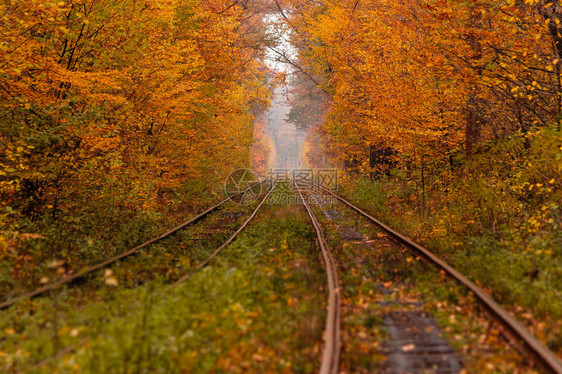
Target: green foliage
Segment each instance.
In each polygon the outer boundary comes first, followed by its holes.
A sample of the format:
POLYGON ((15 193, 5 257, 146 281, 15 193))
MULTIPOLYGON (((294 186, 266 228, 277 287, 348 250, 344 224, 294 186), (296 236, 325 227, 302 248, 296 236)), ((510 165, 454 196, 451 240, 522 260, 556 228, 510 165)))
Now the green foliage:
POLYGON ((364 179, 358 179, 353 189, 351 197, 356 201, 360 201, 366 205, 362 205, 367 209, 387 214, 388 210, 385 198, 381 189, 382 188, 381 184, 377 183, 372 183, 368 180, 364 179))

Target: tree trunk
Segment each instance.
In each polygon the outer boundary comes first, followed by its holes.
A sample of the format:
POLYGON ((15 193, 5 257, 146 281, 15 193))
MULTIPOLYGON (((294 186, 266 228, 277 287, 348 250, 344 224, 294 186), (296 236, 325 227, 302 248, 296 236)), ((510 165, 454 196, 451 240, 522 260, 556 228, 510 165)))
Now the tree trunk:
POLYGON ((482 118, 481 111, 476 94, 477 89, 474 87, 472 91, 468 96, 466 106, 466 115, 465 138, 465 149, 467 157, 470 157, 474 152, 474 146, 479 142, 481 137, 482 123, 482 118))
MULTIPOLYGON (((482 106, 480 105, 478 95, 479 89, 476 84, 471 87, 467 98, 466 105, 465 152, 466 151, 467 158, 473 154, 475 145, 480 141, 483 122, 482 106)), ((480 38, 474 31, 469 31, 468 38, 468 42, 472 52, 469 60, 475 62, 471 67, 476 70, 476 75, 479 76, 482 74, 482 69, 479 65, 479 61, 482 56, 482 48, 480 38)), ((474 29, 481 28, 482 21, 482 17, 480 12, 473 11, 470 20, 470 27, 474 29)))

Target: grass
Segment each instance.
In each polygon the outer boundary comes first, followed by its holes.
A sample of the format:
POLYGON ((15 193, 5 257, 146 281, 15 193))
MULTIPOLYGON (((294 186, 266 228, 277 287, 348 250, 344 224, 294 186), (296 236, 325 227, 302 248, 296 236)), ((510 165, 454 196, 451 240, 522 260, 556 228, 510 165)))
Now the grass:
MULTIPOLYGON (((48 297, 22 302, 0 315, 0 330, 5 332, 5 338, 0 343, 0 368, 5 372, 119 372, 128 373, 151 372, 173 373, 188 372, 200 373, 217 372, 313 372, 319 368, 325 313, 325 276, 318 255, 313 232, 300 206, 265 206, 255 221, 207 267, 170 292, 164 275, 158 274, 133 288, 134 279, 128 277, 138 271, 125 271, 126 265, 118 265, 113 271, 119 285, 115 287, 107 286, 101 277, 92 277, 93 284, 64 288, 48 297), (73 351, 52 359, 40 367, 36 365, 68 346, 77 346, 73 351)), ((156 250, 145 252, 147 257, 135 260, 136 266, 148 272, 162 272, 157 259, 165 254, 156 250)), ((187 267, 202 257, 203 246, 198 246, 195 253, 191 247, 173 254, 187 267)))

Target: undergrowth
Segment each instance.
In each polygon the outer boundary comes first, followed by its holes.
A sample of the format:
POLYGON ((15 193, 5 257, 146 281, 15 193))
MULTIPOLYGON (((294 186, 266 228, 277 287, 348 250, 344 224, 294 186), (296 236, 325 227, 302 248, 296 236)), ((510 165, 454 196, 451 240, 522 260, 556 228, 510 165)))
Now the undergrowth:
MULTIPOLYGON (((207 267, 171 290, 158 278, 141 286, 132 288, 122 287, 121 272, 115 271, 119 287, 108 285, 98 290, 96 298, 73 303, 70 289, 59 290, 50 297, 23 302, 0 315, 0 329, 7 334, 0 342, 0 367, 5 372, 120 372, 127 373, 150 372, 173 373, 240 372, 317 372, 320 358, 326 294, 323 288, 325 277, 318 255, 313 232, 301 207, 279 207, 266 205, 252 224, 207 267), (67 347, 74 347, 68 353, 55 356, 67 347)), ((190 258, 190 252, 177 255, 190 258)))

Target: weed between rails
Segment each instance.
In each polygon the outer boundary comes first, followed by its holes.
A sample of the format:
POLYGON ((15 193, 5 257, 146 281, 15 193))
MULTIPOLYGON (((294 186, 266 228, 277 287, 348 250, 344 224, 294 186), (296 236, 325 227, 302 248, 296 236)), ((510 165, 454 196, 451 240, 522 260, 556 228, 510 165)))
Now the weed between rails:
POLYGON ((133 275, 145 265, 153 277, 146 276, 146 285, 130 289, 122 286, 110 287, 101 283, 93 293, 95 297, 87 300, 78 289, 63 290, 53 295, 54 299, 42 298, 24 302, 0 314, 0 329, 6 333, 0 344, 0 368, 6 372, 160 372, 164 373, 185 372, 203 373, 208 372, 315 372, 319 367, 325 314, 325 275, 319 260, 314 233, 301 207, 266 206, 244 232, 209 266, 169 293, 165 281, 169 275, 164 272, 167 266, 177 263, 179 268, 195 263, 212 250, 201 243, 189 250, 180 236, 151 249, 134 261, 136 268, 132 270, 127 263, 116 267, 114 274, 119 284, 138 284, 133 275), (38 368, 37 363, 64 348, 72 346, 76 348, 38 368), (166 253, 173 253, 175 261, 161 260, 166 253))
MULTIPOLYGON (((523 359, 503 338, 497 328, 480 309, 467 291, 409 252, 394 243, 370 223, 348 208, 339 204, 316 207, 317 214, 326 233, 327 240, 335 255, 338 266, 342 291, 342 332, 343 346, 341 369, 347 372, 364 373, 386 370, 388 347, 392 342, 384 322, 390 316, 411 313, 432 316, 440 330, 440 335, 454 347, 454 355, 458 356, 467 373, 497 373, 501 372, 534 373, 532 369, 526 367, 523 359), (328 219, 322 211, 337 211, 340 218, 328 219), (357 235, 364 237, 358 240, 357 235)), ((402 349, 406 352, 418 348, 406 344, 402 349)))

